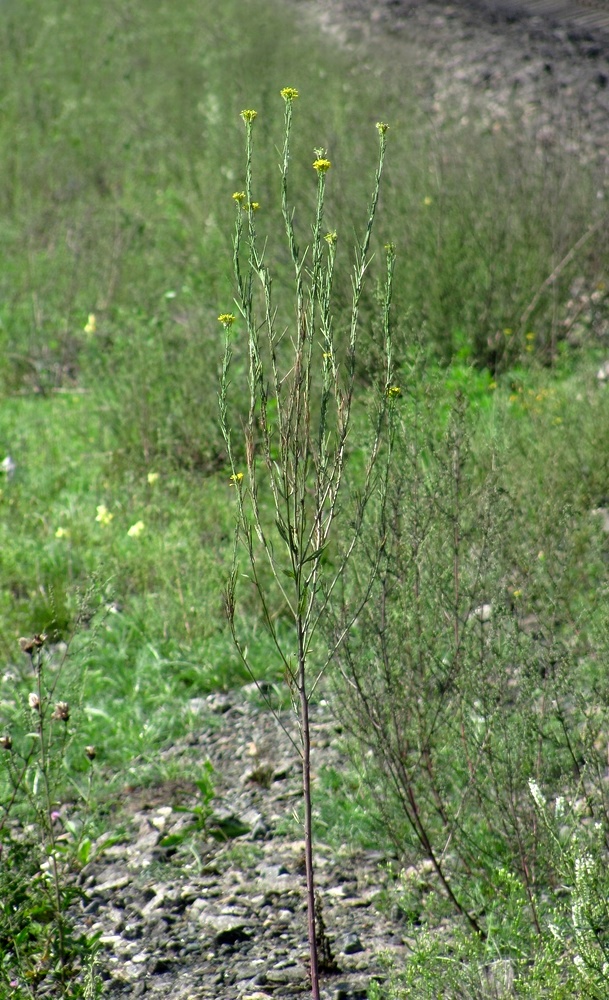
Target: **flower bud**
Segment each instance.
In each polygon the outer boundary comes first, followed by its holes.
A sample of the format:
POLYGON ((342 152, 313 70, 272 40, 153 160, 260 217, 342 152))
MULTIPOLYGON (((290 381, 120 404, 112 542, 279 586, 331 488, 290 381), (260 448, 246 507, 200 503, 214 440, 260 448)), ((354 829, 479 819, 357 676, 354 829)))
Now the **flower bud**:
POLYGON ((19 646, 23 652, 31 656, 35 650, 39 649, 43 646, 47 639, 47 634, 41 633, 28 638, 22 637, 19 640, 19 646))
POLYGON ((92 745, 85 746, 85 754, 89 760, 94 760, 97 754, 96 747, 92 745))
POLYGON ((40 700, 38 694, 33 692, 29 694, 28 699, 29 706, 32 710, 40 712, 40 700))
POLYGON ((55 709, 51 717, 54 720, 58 720, 66 722, 70 719, 70 711, 68 703, 64 702, 58 702, 55 707, 55 709))
POLYGON ((13 743, 10 735, 4 735, 0 737, 0 747, 7 751, 11 751, 13 743))

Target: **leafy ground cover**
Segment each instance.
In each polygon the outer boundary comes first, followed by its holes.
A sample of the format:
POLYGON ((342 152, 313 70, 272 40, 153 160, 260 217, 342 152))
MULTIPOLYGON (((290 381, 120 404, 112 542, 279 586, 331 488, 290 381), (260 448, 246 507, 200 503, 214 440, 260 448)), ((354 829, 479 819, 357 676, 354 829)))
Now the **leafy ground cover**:
MULTIPOLYGON (((538 161, 514 133, 477 135, 474 157, 449 119, 440 135, 430 130, 404 70, 370 62, 363 85, 361 53, 347 54, 312 32, 294 38, 295 12, 254 0, 233 4, 171 4, 66 5, 7 3, 3 23, 0 230, 5 265, 0 276, 0 459, 0 637, 5 665, 0 692, 6 738, 23 746, 31 726, 32 658, 19 651, 18 637, 48 634, 50 692, 69 706, 52 796, 61 798, 71 775, 81 789, 91 824, 104 824, 102 783, 87 791, 88 747, 96 747, 95 770, 113 790, 158 779, 158 748, 182 737, 192 725, 189 698, 249 681, 225 623, 223 589, 232 561, 234 495, 218 413, 218 387, 223 345, 218 315, 232 306, 233 193, 244 189, 241 108, 258 109, 254 161, 259 234, 273 260, 278 322, 289 322, 290 260, 279 238, 281 211, 277 166, 282 139, 281 86, 299 87, 291 161, 295 233, 305 245, 316 195, 312 150, 328 149, 327 223, 339 233, 334 294, 338 343, 347 329, 353 230, 362 228, 375 155, 374 123, 391 122, 389 150, 374 250, 391 240, 397 253, 392 314, 398 424, 393 461, 386 592, 378 593, 346 647, 341 676, 354 680, 365 663, 380 704, 394 704, 396 675, 375 673, 384 656, 412 674, 410 689, 428 708, 416 732, 405 725, 413 705, 404 694, 403 745, 373 744, 374 719, 357 704, 348 720, 360 769, 339 794, 336 775, 328 775, 318 818, 324 839, 348 826, 367 839, 374 810, 413 864, 430 858, 416 816, 400 810, 401 793, 424 799, 428 838, 444 836, 450 885, 463 887, 463 910, 502 959, 523 963, 504 989, 521 989, 540 942, 536 995, 558 997, 574 987, 602 997, 607 925, 597 868, 606 850, 606 694, 602 673, 605 645, 609 406, 603 381, 598 381, 608 323, 606 246, 593 167, 585 175, 564 155, 538 161), (525 820, 547 830, 547 864, 530 876, 529 848, 517 841, 525 820), (488 899, 496 891, 505 902, 506 939, 494 936, 488 899), (396 785, 391 766, 370 769, 357 745, 363 734, 366 749, 407 770, 396 785), (414 747, 427 751, 428 783, 406 777, 414 747), (544 994, 541 981, 558 953, 566 970, 544 994), (472 787, 488 812, 482 825, 468 809, 472 787), (529 749, 512 770, 504 748, 512 743, 529 749), (383 606, 388 613, 389 646, 375 628, 383 606), (490 832, 500 814, 510 830, 499 844, 490 832), (561 830, 552 828, 561 797, 570 804, 561 830), (495 707, 478 703, 481 684, 496 692, 495 707), (497 734, 498 703, 511 725, 497 734), (488 866, 471 867, 476 850, 488 855, 488 866), (557 901, 562 884, 572 887, 562 911, 557 901), (452 727, 457 703, 463 720, 460 735, 452 727), (409 601, 388 586, 394 573, 409 601), (525 677, 517 674, 520 661, 536 665, 525 677)), ((382 275, 374 275, 362 295, 363 339, 358 365, 348 503, 358 503, 374 384, 383 363, 378 316, 382 275)), ((436 938, 424 938, 410 970, 395 970, 394 996, 418 995, 423 967, 431 985, 447 967, 446 991, 471 967, 471 994, 488 959, 477 934, 447 964, 436 938)), ((283 675, 251 589, 241 586, 239 630, 258 677, 277 682, 283 675)), ((439 866, 437 883, 400 886, 403 913, 426 933, 447 916, 439 866)), ((338 630, 381 537, 372 509, 358 551, 359 576, 346 581, 333 622, 338 630)), ((239 426, 248 354, 236 338, 231 377, 239 426)), ((280 634, 286 613, 269 577, 273 619, 280 634)), ((16 777, 6 765, 1 797, 7 814, 16 777)), ((27 817, 38 788, 35 767, 20 819, 27 817)), ((271 504, 262 496, 262 515, 272 526, 271 504)))

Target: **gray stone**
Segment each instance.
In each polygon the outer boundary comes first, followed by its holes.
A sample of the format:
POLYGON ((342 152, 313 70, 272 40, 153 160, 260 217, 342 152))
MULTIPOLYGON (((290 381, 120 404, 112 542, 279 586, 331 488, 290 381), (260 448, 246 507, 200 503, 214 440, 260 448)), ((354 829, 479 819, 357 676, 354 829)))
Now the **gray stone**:
POLYGON ((358 935, 356 932, 348 932, 341 937, 337 942, 338 951, 346 955, 350 955, 358 953, 364 950, 364 948, 358 935))

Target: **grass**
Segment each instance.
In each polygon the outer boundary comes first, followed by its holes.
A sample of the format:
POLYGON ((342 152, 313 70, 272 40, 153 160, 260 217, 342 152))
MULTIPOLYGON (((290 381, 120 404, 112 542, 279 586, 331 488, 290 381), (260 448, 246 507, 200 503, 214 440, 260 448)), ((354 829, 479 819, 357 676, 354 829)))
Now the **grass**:
MULTIPOLYGON (((417 394, 434 402, 426 431, 430 455, 447 430, 456 397, 466 398, 470 488, 474 492, 489 467, 500 469, 500 486, 519 513, 504 534, 515 574, 529 575, 522 606, 549 616, 548 593, 573 623, 578 698, 601 690, 607 582, 607 540, 595 509, 609 507, 609 395, 595 377, 604 355, 609 317, 606 228, 601 225, 600 179, 567 156, 541 159, 516 129, 494 132, 482 118, 467 130, 449 119, 435 131, 416 101, 409 67, 369 60, 362 76, 362 51, 340 52, 336 43, 296 24, 297 9, 254 0, 174 5, 164 2, 66 6, 8 0, 0 28, 2 112, 0 127, 0 244, 5 265, 0 276, 0 459, 10 455, 16 469, 0 474, 0 641, 5 667, 0 683, 0 723, 16 736, 26 730, 24 707, 32 682, 16 640, 46 630, 58 652, 70 646, 61 682, 74 708, 67 761, 80 781, 86 744, 98 747, 96 767, 110 791, 163 778, 158 752, 193 728, 188 699, 247 680, 225 620, 222 594, 233 556, 233 497, 217 406, 223 340, 216 316, 232 306, 232 193, 244 188, 241 108, 258 109, 254 154, 259 234, 272 255, 279 316, 289 317, 289 260, 276 237, 281 221, 277 166, 282 138, 281 86, 299 87, 291 163, 296 235, 304 246, 316 197, 312 149, 328 148, 327 222, 339 232, 335 294, 338 340, 347 328, 352 234, 362 227, 376 152, 374 122, 390 121, 390 143, 374 248, 395 241, 394 346, 406 427, 417 394)), ((379 805, 361 780, 328 773, 322 778, 317 820, 321 838, 342 843, 349 828, 365 846, 379 843, 379 805)), ((365 327, 350 462, 356 492, 372 385, 382 363, 374 281, 360 303, 365 327)), ((260 676, 277 682, 282 676, 247 580, 241 586, 239 631, 260 676)), ((232 374, 234 396, 245 388, 247 359, 236 338, 232 374)), ((284 628, 284 608, 268 582, 277 623, 284 628)), ((428 971, 440 963, 434 938, 425 953, 428 971)), ((397 970, 393 996, 411 996, 397 970)), ((472 970, 489 958, 475 953, 472 970)))

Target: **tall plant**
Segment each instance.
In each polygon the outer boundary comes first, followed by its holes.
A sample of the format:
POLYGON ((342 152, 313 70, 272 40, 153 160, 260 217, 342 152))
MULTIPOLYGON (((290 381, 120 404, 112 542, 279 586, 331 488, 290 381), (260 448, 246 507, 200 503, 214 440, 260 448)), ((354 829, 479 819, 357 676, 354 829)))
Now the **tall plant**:
POLYGON ((355 516, 345 524, 339 501, 344 486, 356 396, 356 371, 362 290, 372 256, 370 248, 387 140, 387 124, 377 123, 380 152, 363 237, 357 246, 352 274, 352 294, 345 338, 338 338, 332 291, 336 260, 337 233, 325 229, 324 214, 327 175, 332 165, 325 149, 316 149, 312 166, 318 183, 311 244, 302 251, 297 242, 288 190, 293 105, 299 93, 289 86, 280 92, 285 104, 284 140, 281 161, 281 209, 293 275, 293 308, 286 328, 278 320, 265 244, 258 237, 252 168, 252 152, 256 111, 242 111, 246 134, 245 190, 235 193, 236 215, 233 262, 237 289, 236 306, 244 325, 248 363, 249 409, 244 428, 245 466, 241 469, 228 407, 235 315, 226 312, 219 317, 226 334, 220 393, 221 420, 236 498, 236 525, 233 567, 226 590, 226 610, 234 640, 245 667, 254 677, 256 671, 239 636, 236 614, 239 549, 243 547, 260 609, 288 683, 299 724, 298 738, 292 740, 302 762, 307 903, 312 995, 319 999, 319 966, 316 927, 311 792, 310 702, 342 636, 338 635, 323 655, 313 657, 313 645, 338 583, 355 548, 370 497, 379 485, 383 493, 390 447, 382 447, 392 403, 400 390, 394 386, 389 315, 395 257, 393 246, 386 246, 386 272, 380 302, 384 360, 373 402, 372 438, 361 478, 355 516), (279 600, 279 618, 270 595, 273 588, 279 600))

